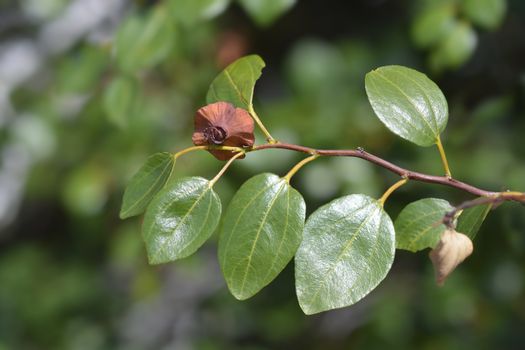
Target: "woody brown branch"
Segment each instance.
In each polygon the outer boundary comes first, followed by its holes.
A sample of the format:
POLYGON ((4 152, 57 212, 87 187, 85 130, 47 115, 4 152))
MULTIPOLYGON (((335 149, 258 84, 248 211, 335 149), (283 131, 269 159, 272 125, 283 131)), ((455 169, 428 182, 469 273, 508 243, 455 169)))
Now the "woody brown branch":
POLYGON ((346 150, 329 150, 317 149, 294 144, 282 143, 276 143, 272 144, 266 144, 255 146, 246 151, 254 151, 266 149, 283 149, 310 154, 317 154, 321 156, 332 156, 355 157, 363 159, 379 166, 402 177, 405 177, 411 180, 422 182, 438 184, 455 188, 477 196, 491 198, 488 202, 494 202, 496 197, 500 201, 505 201, 510 200, 525 203, 525 193, 517 192, 508 193, 508 195, 504 192, 497 192, 485 190, 463 182, 450 177, 431 175, 413 171, 403 168, 368 152, 361 148, 346 150))

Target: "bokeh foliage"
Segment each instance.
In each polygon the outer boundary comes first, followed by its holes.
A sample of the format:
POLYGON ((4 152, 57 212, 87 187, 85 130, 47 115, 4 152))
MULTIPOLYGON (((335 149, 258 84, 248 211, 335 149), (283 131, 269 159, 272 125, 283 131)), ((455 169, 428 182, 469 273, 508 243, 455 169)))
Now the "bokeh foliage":
MULTIPOLYGON (((254 104, 275 138, 321 148, 354 148, 359 146, 412 169, 439 174, 442 168, 433 150, 417 148, 397 138, 378 122, 365 96, 364 75, 380 65, 401 64, 426 72, 443 90, 449 105, 449 122, 443 138, 454 175, 485 188, 525 190, 525 154, 522 139, 525 132, 524 41, 525 5, 520 1, 452 1, 318 2, 270 1, 267 9, 255 6, 261 2, 220 0, 100 1, 90 12, 78 6, 85 1, 45 0, 4 1, 0 1, 3 20, 0 30, 1 144, 0 325, 0 349, 147 349, 170 348, 223 349, 303 348, 338 349, 353 346, 367 348, 511 348, 525 343, 522 332, 525 316, 525 208, 510 204, 491 213, 475 240, 475 254, 440 288, 435 287, 426 252, 412 255, 398 250, 392 272, 376 292, 350 309, 307 317, 298 308, 293 285, 293 266, 288 266, 280 277, 254 298, 241 303, 230 296, 217 266, 216 236, 192 257, 164 267, 149 267, 140 232, 141 217, 124 222, 118 218, 123 189, 151 153, 179 150, 190 145, 194 110, 206 103, 206 92, 215 75, 236 57, 253 52, 262 56, 268 64, 255 90, 254 104), (416 30, 426 20, 434 30, 422 31, 435 38, 426 38, 416 30), (91 20, 63 21, 78 12, 91 20)), ((307 214, 340 194, 365 193, 376 198, 395 177, 358 159, 322 159, 305 167, 292 181, 305 197, 307 214)), ((240 184, 258 172, 284 174, 298 157, 288 152, 278 150, 253 153, 234 165, 216 187, 225 207, 240 184)), ((413 183, 397 192, 384 208, 394 217, 408 203, 424 197, 442 198, 454 203, 470 198, 461 192, 413 183)), ((200 175, 211 179, 222 164, 205 153, 179 159, 174 171, 177 177, 200 175)))

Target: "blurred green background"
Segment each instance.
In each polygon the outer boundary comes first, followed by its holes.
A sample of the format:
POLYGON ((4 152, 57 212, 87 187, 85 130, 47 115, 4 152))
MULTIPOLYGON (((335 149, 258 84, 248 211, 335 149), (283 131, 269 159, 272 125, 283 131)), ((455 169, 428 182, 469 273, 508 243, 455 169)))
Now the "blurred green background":
MULTIPOLYGON (((525 191, 525 2, 518 0, 360 0, 356 1, 230 0, 0 0, 0 350, 15 349, 387 349, 525 349, 525 207, 509 202, 491 213, 476 239, 474 254, 451 276, 443 288, 436 287, 427 253, 413 254, 398 250, 392 271, 375 291, 352 307, 308 317, 302 314, 296 300, 293 281, 293 263, 269 286, 247 302, 236 301, 228 292, 217 264, 215 237, 192 257, 165 266, 148 266, 140 232, 141 218, 119 221, 118 215, 123 188, 148 155, 161 151, 175 151, 190 146, 194 111, 205 103, 205 93, 214 76, 231 61, 250 52, 260 54, 267 64, 255 91, 256 111, 279 140, 321 148, 363 148, 400 165, 423 172, 442 174, 437 150, 417 147, 391 134, 374 116, 364 91, 364 74, 379 65, 403 64, 427 73, 442 89, 449 102, 450 118, 443 139, 454 176, 486 189, 525 191)), ((308 213, 335 197, 353 192, 379 196, 397 177, 359 159, 322 159, 304 168, 292 181, 305 197, 308 213)), ((301 157, 282 149, 249 154, 245 160, 235 163, 216 187, 225 206, 242 182, 263 170, 283 174, 301 157)), ((471 198, 464 193, 442 187, 414 183, 401 188, 385 205, 393 219, 408 202, 431 196, 457 203, 471 198)), ((204 151, 180 158, 175 175, 213 176, 223 165, 204 151)))

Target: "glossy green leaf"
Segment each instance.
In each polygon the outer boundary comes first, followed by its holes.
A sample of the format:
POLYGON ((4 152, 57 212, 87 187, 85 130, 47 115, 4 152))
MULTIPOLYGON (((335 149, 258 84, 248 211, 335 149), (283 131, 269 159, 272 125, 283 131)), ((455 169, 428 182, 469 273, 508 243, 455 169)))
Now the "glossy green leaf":
POLYGON ((219 261, 226 281, 231 292, 237 299, 244 300, 254 295, 273 280, 284 268, 293 257, 301 241, 305 217, 305 204, 302 196, 283 179, 275 175, 266 173, 255 176, 243 184, 232 200, 226 212, 221 228, 219 244, 219 261))
POLYGON ((375 113, 385 126, 394 133, 409 141, 421 146, 429 146, 435 144, 440 134, 446 126, 448 118, 448 107, 447 102, 439 87, 424 74, 406 67, 393 65, 381 67, 368 73, 365 79, 365 85, 368 98, 375 113))
POLYGON ((501 23, 505 15, 507 6, 507 0, 463 0, 462 7, 465 14, 473 23, 483 28, 492 30, 497 28, 501 23))
POLYGON ((441 223, 447 211, 448 212, 454 209, 446 200, 431 198, 426 198, 408 204, 400 213, 395 221, 396 241, 396 248, 416 252, 428 248, 434 248, 438 242, 442 233, 447 228, 441 223))
POLYGON ((113 79, 104 92, 104 96, 103 105, 108 118, 111 122, 121 127, 127 126, 128 119, 134 108, 138 93, 138 85, 134 79, 124 76, 119 76, 113 79))
POLYGON ((440 71, 446 68, 456 68, 466 63, 474 51, 477 45, 477 34, 470 24, 461 22, 457 22, 453 28, 434 50, 431 54, 430 59, 430 64, 434 70, 440 71))
POLYGON ((263 0, 265 1, 257 0, 237 0, 241 5, 256 23, 261 26, 267 26, 271 24, 283 14, 296 4, 296 0, 263 0))
POLYGON ((164 152, 162 153, 157 153, 149 157, 146 162, 132 178, 124 193, 120 215, 122 219, 142 214, 152 199, 157 193, 166 183, 170 176, 175 162, 172 154, 164 152))
POLYGON ((365 195, 358 194, 339 198, 321 207, 312 214, 306 222, 303 239, 295 258, 296 291, 300 306, 307 315, 352 305, 372 291, 384 278, 391 267, 395 252, 395 234, 392 222, 378 201, 365 195))
POLYGON ((167 3, 170 11, 175 19, 181 23, 188 26, 194 25, 200 21, 213 18, 221 13, 226 9, 230 2, 230 0, 190 0, 192 1, 184 0, 168 0, 167 3))
POLYGON ((172 261, 186 257, 192 254, 207 241, 219 223, 221 212, 221 204, 220 199, 210 185, 208 180, 198 177, 190 177, 175 180, 171 182, 153 199, 146 212, 143 224, 143 234, 150 264, 158 264, 172 261))
POLYGON ((224 101, 229 102, 238 107, 249 110, 252 105, 253 94, 255 83, 259 78, 265 65, 264 61, 257 55, 250 55, 238 59, 227 67, 215 78, 210 87, 207 94, 207 102, 212 103, 220 101, 224 101))
POLYGON ((455 20, 455 9, 453 4, 444 3, 436 6, 428 6, 423 12, 418 14, 415 19, 411 29, 411 35, 416 45, 421 48, 427 48, 437 43, 454 27, 455 20))
POLYGON ((492 204, 486 204, 477 206, 463 210, 461 214, 458 219, 458 223, 456 229, 457 231, 465 234, 472 240, 475 238, 478 232, 486 217, 492 208, 492 204))
POLYGON ((174 46, 175 39, 176 35, 173 21, 168 12, 164 6, 155 6, 147 16, 135 15, 130 16, 123 23, 117 32, 115 46, 115 51, 117 63, 120 68, 126 72, 135 72, 142 69, 149 68, 159 63, 166 58, 174 46))

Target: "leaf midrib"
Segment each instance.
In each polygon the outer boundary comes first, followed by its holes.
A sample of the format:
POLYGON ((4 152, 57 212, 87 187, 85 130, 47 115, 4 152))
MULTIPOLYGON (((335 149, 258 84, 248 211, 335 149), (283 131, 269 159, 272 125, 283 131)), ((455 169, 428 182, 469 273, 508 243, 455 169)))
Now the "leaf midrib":
POLYGON ((272 200, 269 204, 268 208, 264 214, 261 222, 259 226, 254 240, 252 244, 252 247, 248 256, 248 260, 246 266, 246 267, 241 285, 240 295, 243 295, 244 291, 245 284, 247 277, 250 264, 253 257, 253 254, 261 233, 262 229, 266 222, 266 218, 267 218, 269 213, 272 209, 279 195, 282 190, 287 184, 283 181, 283 182, 272 200))
POLYGON ((433 116, 433 119, 432 119, 434 123, 436 128, 436 132, 440 131, 440 127, 438 125, 437 115, 432 107, 429 96, 428 95, 425 91, 426 89, 416 80, 412 78, 412 77, 401 70, 396 70, 395 72, 401 75, 412 82, 420 89, 422 94, 424 98, 428 104, 430 109, 433 116))
MULTIPOLYGON (((403 90, 396 84, 389 79, 378 71, 377 69, 376 71, 377 75, 395 88, 405 97, 412 106, 416 112, 425 123, 433 134, 429 134, 436 139, 439 134, 437 131, 433 130, 432 126, 429 123, 423 116, 423 115, 415 105, 409 96, 405 94, 403 90)), ((416 130, 420 129, 414 126, 414 124, 410 123, 416 130)))
POLYGON ((254 196, 250 199, 250 200, 243 208, 240 212, 232 228, 229 232, 230 232, 224 248, 224 253, 219 256, 219 258, 222 262, 222 267, 224 272, 226 273, 226 261, 227 261, 223 256, 226 254, 234 234, 233 234, 239 223, 243 214, 251 205, 256 199, 268 189, 278 183, 277 182, 273 183, 272 183, 264 188, 254 196))
MULTIPOLYGON (((316 290, 314 294, 310 299, 310 302, 306 305, 312 305, 319 295, 320 290, 324 287, 328 278, 333 272, 340 261, 342 256, 346 253, 360 233, 362 229, 370 220, 375 214, 376 206, 373 211, 371 211, 369 215, 362 222, 358 227, 350 240, 349 240, 330 268, 324 275, 322 282, 316 290)), ((361 208, 362 209, 375 204, 375 203, 371 202, 361 208)), ((350 215, 345 215, 344 218, 346 218, 350 215)))
POLYGON ((208 197, 210 198, 207 211, 201 227, 193 236, 189 242, 183 247, 185 248, 180 249, 181 255, 185 255, 182 252, 188 248, 196 239, 200 237, 201 234, 204 230, 207 225, 208 218, 211 211, 213 199, 213 193, 209 193, 212 194, 208 197))
MULTIPOLYGON (((159 175, 153 184, 145 191, 143 195, 130 206, 128 208, 125 212, 121 213, 125 216, 141 202, 147 196, 153 191, 153 188, 155 188, 159 182, 163 177, 166 170, 167 169, 172 165, 171 159, 169 159, 165 167, 164 167, 159 175)), ((148 177, 151 172, 149 174, 145 174, 142 178, 148 177)))
POLYGON ((228 69, 227 68, 224 72, 228 80, 235 90, 238 95, 240 100, 247 106, 251 106, 251 102, 248 102, 231 76, 228 69))
MULTIPOLYGON (((169 235, 171 238, 175 234, 180 226, 187 218, 194 209, 196 206, 202 199, 207 192, 211 190, 210 186, 205 186, 205 190, 199 195, 197 199, 192 205, 181 219, 177 222, 176 226, 172 229, 170 234, 169 235)), ((167 245, 164 245, 163 249, 161 249, 162 254, 166 254, 167 245)), ((173 203, 169 203, 162 211, 162 212, 166 211, 164 210, 173 203)))
MULTIPOLYGON (((377 252, 380 245, 378 243, 381 237, 379 233, 376 237, 375 243, 372 249, 374 250, 368 255, 373 257, 377 252)), ((351 304, 352 304, 359 300, 367 294, 371 289, 367 292, 356 295, 355 296, 355 292, 353 298, 351 298, 351 304)), ((382 232, 381 228, 384 220, 387 215, 384 215, 384 213, 380 213, 378 228, 378 232, 380 233, 382 232)), ((354 286, 359 285, 359 281, 366 276, 367 277, 369 276, 364 273, 360 273, 356 279, 354 286)), ((395 237, 392 243, 394 247, 394 253, 395 251, 395 237)), ((376 287, 382 279, 381 279, 374 283, 376 287)), ((391 266, 393 259, 390 262, 390 266, 391 266)), ((393 235, 395 236, 395 230, 393 235)), ((385 273, 388 272, 388 268, 385 273)), ((384 278, 384 274, 382 277, 384 278)))
POLYGON ((279 257, 281 249, 287 235, 289 223, 290 200, 290 197, 291 189, 289 188, 287 192, 287 199, 286 216, 286 220, 284 226, 283 234, 279 243, 279 245, 277 251, 273 260, 270 267, 268 268, 268 272, 262 280, 263 282, 267 280, 268 276, 272 273, 273 268, 279 257))
MULTIPOLYGON (((414 244, 418 243, 425 234, 431 230, 435 228, 438 228, 442 225, 439 225, 435 227, 431 225, 429 225, 422 230, 418 232, 414 235, 411 235, 411 237, 408 242, 407 247, 407 248, 411 250, 415 249, 414 244)), ((429 212, 418 218, 414 220, 411 220, 406 223, 406 226, 410 227, 413 224, 419 221, 421 221, 425 219, 430 216, 432 216, 443 211, 442 209, 438 210, 437 210, 429 212)))

